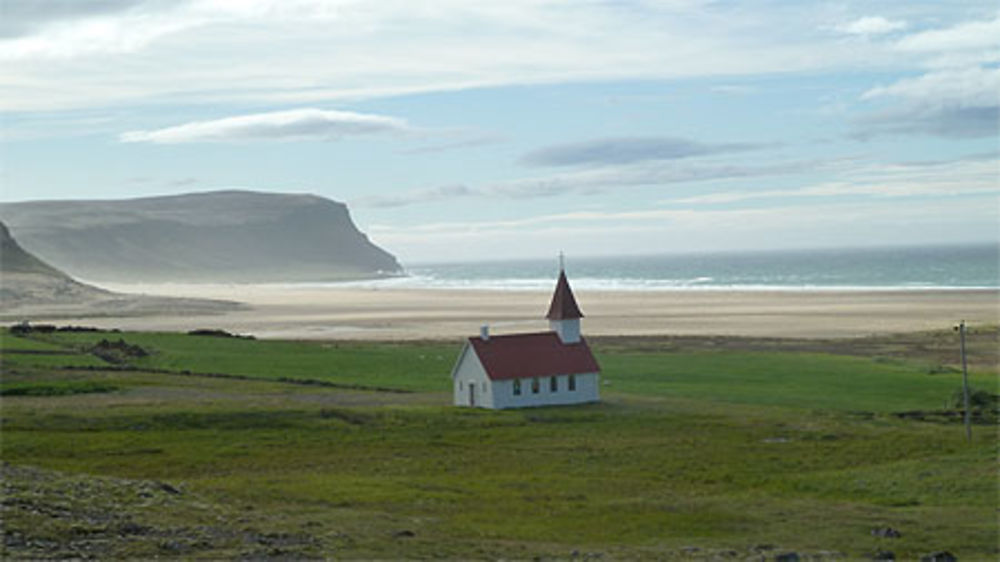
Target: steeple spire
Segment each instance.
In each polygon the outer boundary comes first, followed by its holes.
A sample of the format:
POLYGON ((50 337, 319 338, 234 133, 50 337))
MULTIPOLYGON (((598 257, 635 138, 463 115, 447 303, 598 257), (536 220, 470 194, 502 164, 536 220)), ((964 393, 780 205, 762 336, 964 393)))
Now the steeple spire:
POLYGON ((583 316, 576 301, 567 279, 564 266, 564 256, 560 251, 560 271, 556 287, 551 301, 549 310, 546 316, 549 321, 550 329, 558 334, 561 341, 565 344, 572 344, 580 341, 580 320, 583 316))
POLYGON ((550 320, 557 320, 578 319, 583 317, 569 284, 564 270, 561 270, 546 318, 550 320))

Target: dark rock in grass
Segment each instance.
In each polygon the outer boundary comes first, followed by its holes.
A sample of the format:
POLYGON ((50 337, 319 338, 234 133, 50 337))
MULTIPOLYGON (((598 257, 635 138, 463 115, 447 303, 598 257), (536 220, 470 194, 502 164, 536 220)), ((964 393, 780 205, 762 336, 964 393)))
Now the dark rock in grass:
POLYGON ((18 531, 11 531, 9 532, 4 532, 3 537, 3 542, 6 547, 23 547, 26 543, 24 535, 18 531))
POLYGON ((920 562, 957 562, 957 558, 948 551, 938 551, 921 557, 920 562))
POLYGON ((170 540, 168 541, 164 541, 159 544, 159 548, 164 551, 172 553, 180 553, 188 550, 187 545, 179 541, 170 540))
POLYGON ((182 491, 178 489, 167 483, 162 482, 158 482, 157 485, 159 489, 163 491, 172 495, 178 495, 182 494, 182 491))
POLYGON ((902 535, 900 531, 891 527, 880 527, 871 529, 871 535, 873 536, 887 538, 900 538, 902 535))
POLYGON ((774 559, 777 562, 800 562, 800 556, 795 552, 789 552, 776 555, 774 559))
POLYGON ((872 556, 872 560, 896 560, 895 554, 891 551, 876 551, 872 556))
POLYGON ((411 538, 416 536, 415 532, 408 530, 402 530, 393 534, 394 538, 411 538))
POLYGON ((149 353, 140 346, 129 344, 120 338, 113 342, 106 339, 103 339, 90 349, 92 354, 110 363, 118 364, 127 362, 129 359, 146 357, 149 353))
POLYGON ((149 527, 143 526, 130 521, 123 524, 118 528, 119 534, 123 536, 128 535, 144 535, 149 533, 152 529, 149 527))

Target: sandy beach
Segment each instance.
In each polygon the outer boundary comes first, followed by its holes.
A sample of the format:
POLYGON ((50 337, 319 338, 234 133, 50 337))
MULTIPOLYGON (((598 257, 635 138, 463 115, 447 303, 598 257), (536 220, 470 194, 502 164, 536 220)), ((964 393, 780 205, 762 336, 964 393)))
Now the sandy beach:
MULTIPOLYGON (((498 334, 545 329, 550 292, 422 289, 392 289, 359 286, 353 287, 260 285, 104 285, 115 291, 173 296, 237 300, 251 305, 248 309, 206 315, 80 318, 55 318, 48 321, 133 330, 184 331, 197 328, 218 328, 264 338, 325 339, 413 339, 456 338, 477 333, 482 324, 490 324, 492 332, 498 334)), ((577 298, 584 313, 584 333, 592 335, 727 335, 765 337, 857 337, 873 334, 943 329, 964 318, 971 325, 1000 323, 1000 290, 814 291, 577 291, 577 298)))

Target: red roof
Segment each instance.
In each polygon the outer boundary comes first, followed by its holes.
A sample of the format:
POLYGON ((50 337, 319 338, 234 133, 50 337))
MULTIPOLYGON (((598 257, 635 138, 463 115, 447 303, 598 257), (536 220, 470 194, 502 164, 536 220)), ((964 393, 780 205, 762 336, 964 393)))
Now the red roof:
POLYGON ((534 333, 492 336, 487 340, 477 337, 470 337, 469 341, 491 380, 500 380, 598 372, 600 368, 585 340, 581 339, 579 343, 564 344, 555 332, 534 333))
POLYGON ((560 275, 557 284, 546 318, 553 320, 576 319, 582 318, 583 315, 577 304, 567 279, 564 271, 560 271, 560 275))

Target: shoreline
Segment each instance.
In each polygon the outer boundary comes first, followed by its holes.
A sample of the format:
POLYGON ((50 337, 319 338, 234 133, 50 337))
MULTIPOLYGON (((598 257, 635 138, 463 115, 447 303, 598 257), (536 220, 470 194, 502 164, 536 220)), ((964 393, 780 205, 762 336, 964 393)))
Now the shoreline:
MULTIPOLYGON (((552 290, 425 289, 372 287, 261 285, 171 285, 104 285, 111 290, 165 296, 224 299, 247 303, 250 308, 219 313, 176 316, 168 313, 133 317, 49 317, 44 322, 82 324, 130 330, 175 331, 210 328, 274 339, 335 339, 402 340, 459 338, 478 334, 480 325, 488 323, 495 334, 548 330, 545 316, 552 290)), ((619 291, 573 289, 584 314, 583 327, 584 335, 721 335, 765 337, 833 338, 945 329, 964 319, 971 325, 994 325, 1000 323, 1000 289, 922 289, 862 291, 825 290, 773 291, 631 290, 619 291)))
MULTIPOLYGON (((146 293, 156 295, 200 295, 205 293, 220 294, 230 291, 239 291, 359 290, 449 292, 550 293, 554 286, 554 280, 501 280, 485 283, 428 282, 406 283, 407 277, 336 282, 194 283, 126 283, 91 281, 86 283, 124 293, 146 293)), ((750 284, 741 285, 606 283, 602 280, 587 284, 588 278, 572 279, 573 292, 612 293, 734 292, 740 293, 845 293, 1000 292, 999 286, 964 286, 954 285, 942 286, 920 285, 877 286, 855 285, 776 285, 750 284)))

